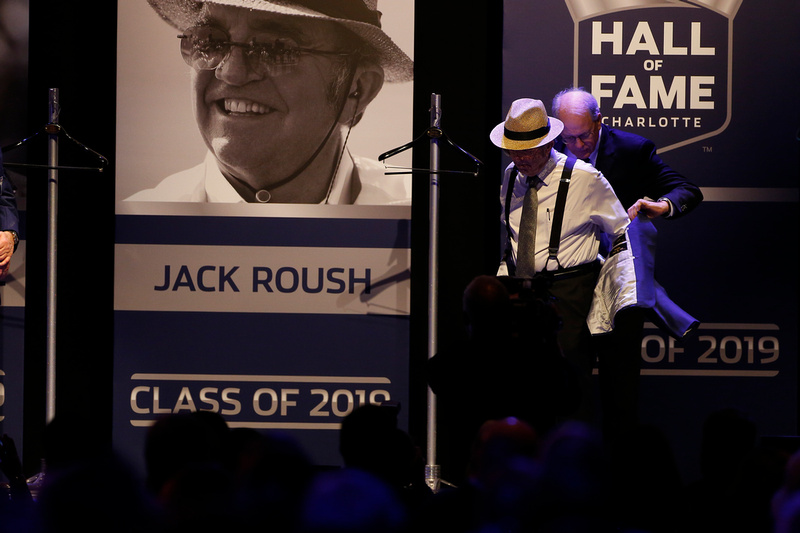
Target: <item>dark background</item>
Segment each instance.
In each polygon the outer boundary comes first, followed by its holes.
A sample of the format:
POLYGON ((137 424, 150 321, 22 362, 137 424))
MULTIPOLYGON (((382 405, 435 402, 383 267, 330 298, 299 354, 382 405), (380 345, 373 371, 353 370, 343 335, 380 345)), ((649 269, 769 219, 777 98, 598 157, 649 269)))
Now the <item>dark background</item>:
MULTIPOLYGON (((110 447, 112 415, 115 119, 116 113, 116 1, 85 3, 30 0, 30 36, 28 132, 42 128, 48 119, 48 90, 59 87, 63 110, 58 120, 72 136, 110 159, 105 172, 61 171, 59 175, 56 415, 75 422, 74 445, 110 447)), ((484 162, 480 175, 442 173, 439 180, 438 345, 443 348, 462 335, 461 292, 474 275, 495 273, 500 250, 497 196, 502 154, 489 142, 488 133, 503 117, 503 1, 476 0, 468 4, 453 0, 415 1, 414 134, 422 135, 430 124, 431 93, 442 95, 442 128, 451 140, 484 162)), ((752 310, 760 322, 771 323, 797 312, 797 203, 705 202, 691 217, 660 226, 659 250, 686 250, 688 234, 692 253, 674 260, 695 267, 696 285, 685 283, 681 268, 659 278, 678 303, 690 303, 703 322, 740 322, 742 306, 752 310)), ((785 33, 767 28, 796 23, 796 16, 769 11, 769 24, 758 2, 747 0, 737 16, 735 48, 755 51, 737 56, 734 68, 736 122, 714 142, 713 158, 700 159, 689 147, 664 155, 670 164, 685 170, 702 186, 729 187, 733 173, 720 172, 718 159, 753 167, 736 175, 736 186, 798 187, 798 122, 795 87, 784 82, 796 78, 797 39, 785 44, 785 33), (777 161, 786 161, 791 172, 767 172, 777 161)), ((47 174, 43 171, 27 171, 28 196, 24 427, 24 456, 27 475, 39 471, 45 423, 47 174)), ((411 436, 424 448, 426 434, 426 388, 423 371, 428 348, 429 175, 415 175, 412 229, 411 403, 408 407, 411 436)), ((797 400, 796 389, 786 397, 763 394, 737 380, 691 380, 680 386, 663 377, 649 377, 644 399, 659 419, 694 435, 680 413, 729 404, 730 397, 767 411, 797 400)), ((543 42, 536 48, 539 71, 556 68, 568 49, 543 42)), ((458 151, 441 142, 440 169, 472 170, 472 163, 458 151)), ((86 162, 86 155, 62 139, 60 163, 86 162)), ((423 141, 414 155, 414 168, 428 167, 428 146, 423 141)), ((30 161, 46 161, 46 145, 31 148, 30 161)), ((519 76, 540 76, 532 69, 519 76)))
MULTIPOLYGON (((656 35, 663 15, 674 22, 676 33, 690 21, 702 21, 702 43, 715 45, 717 53, 713 64, 697 57, 664 57, 664 69, 689 75, 722 74, 730 60, 731 83, 730 112, 725 128, 710 137, 662 151, 686 135, 680 128, 620 128, 649 137, 660 147, 663 160, 703 189, 706 199, 689 215, 676 220, 656 219, 654 225, 658 231, 655 276, 674 300, 702 323, 693 339, 676 342, 677 356, 658 362, 642 361, 640 420, 660 430, 669 441, 686 481, 696 478, 700 472, 700 450, 704 420, 715 411, 732 407, 751 420, 762 438, 769 435, 797 435, 798 331, 798 183, 800 179, 799 108, 780 97, 782 87, 798 87, 800 72, 787 66, 800 62, 800 37, 796 30, 800 16, 800 3, 780 0, 767 3, 743 0, 732 19, 716 20, 722 16, 703 6, 714 2, 676 2, 674 7, 643 7, 600 16, 607 28, 611 21, 623 21, 629 37, 639 23, 648 21, 656 35), (721 374, 736 367, 722 360, 723 340, 729 356, 733 340, 773 335, 780 340, 780 358, 773 367, 780 372, 771 378, 721 374), (763 124, 765 139, 755 139, 753 125, 763 124), (754 201, 759 192, 773 194, 772 201, 754 201), (691 371, 683 376, 658 374, 679 369, 691 371), (717 343, 717 352, 703 358, 712 342, 717 343), (775 331, 760 331, 747 328, 774 325, 775 331), (731 201, 734 190, 742 191, 741 201, 731 201)), ((576 0, 505 0, 503 104, 528 93, 545 101, 571 83, 577 65, 578 83, 590 83, 590 74, 634 75, 645 92, 651 75, 642 64, 647 55, 638 54, 628 57, 600 54, 591 58, 575 52, 575 24, 567 5, 589 4, 576 0)), ((641 114, 630 105, 615 110, 610 99, 602 99, 601 108, 606 117, 641 114)), ((721 124, 725 115, 721 84, 714 113, 703 117, 703 124, 721 124)), ((580 22, 579 51, 590 38, 594 18, 580 22)), ((766 366, 757 361, 746 369, 762 371, 766 366)), ((656 343, 649 342, 649 355, 657 354, 656 343)), ((660 331, 645 330, 645 339, 660 331)))
MULTIPOLYGON (((40 131, 49 120, 49 88, 59 88, 62 111, 58 121, 71 136, 110 160, 104 172, 62 170, 58 173, 56 356, 56 418, 74 424, 74 445, 111 447, 113 321, 115 117, 116 113, 116 1, 76 3, 51 0, 30 0, 30 42, 28 112, 28 131, 40 131)), ((466 11, 462 1, 415 2, 414 135, 422 135, 430 124, 431 93, 442 94, 442 128, 451 140, 485 163, 480 175, 442 173, 439 182, 439 347, 462 335, 461 292, 473 276, 497 270, 499 221, 496 203, 500 154, 488 141, 488 131, 501 120, 502 2, 488 0, 474 1, 466 11)), ((39 472, 44 440, 47 357, 46 331, 47 221, 47 172, 28 169, 24 430, 24 456, 26 475, 39 472)), ((426 421, 426 387, 422 373, 427 351, 429 175, 415 175, 412 238, 412 355, 411 360, 412 404, 408 406, 411 436, 424 448, 426 421)), ((59 136, 59 165, 94 163, 87 153, 59 136)), ((473 170, 472 161, 442 142, 440 169, 473 170)), ((46 137, 41 135, 28 152, 29 162, 47 161, 46 137)), ((424 141, 414 153, 414 167, 428 167, 428 145, 424 141)))

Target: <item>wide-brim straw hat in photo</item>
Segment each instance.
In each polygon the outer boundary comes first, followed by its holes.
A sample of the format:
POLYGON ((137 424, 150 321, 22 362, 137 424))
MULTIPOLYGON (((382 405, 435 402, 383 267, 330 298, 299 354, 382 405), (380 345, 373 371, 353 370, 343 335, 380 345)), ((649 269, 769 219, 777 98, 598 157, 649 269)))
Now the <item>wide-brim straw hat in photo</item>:
POLYGON ((539 147, 545 145, 559 136, 564 128, 563 122, 556 118, 548 117, 543 101, 525 98, 516 100, 512 103, 506 117, 505 121, 497 125, 490 134, 491 141, 498 147, 509 150, 525 150, 539 147))
POLYGON ((377 10, 377 0, 188 0, 148 0, 149 3, 162 18, 178 30, 183 31, 201 22, 204 3, 243 8, 250 10, 333 21, 342 25, 357 35, 364 41, 378 54, 379 62, 383 69, 386 81, 391 82, 401 82, 413 80, 413 61, 392 40, 381 28, 381 12, 377 10))

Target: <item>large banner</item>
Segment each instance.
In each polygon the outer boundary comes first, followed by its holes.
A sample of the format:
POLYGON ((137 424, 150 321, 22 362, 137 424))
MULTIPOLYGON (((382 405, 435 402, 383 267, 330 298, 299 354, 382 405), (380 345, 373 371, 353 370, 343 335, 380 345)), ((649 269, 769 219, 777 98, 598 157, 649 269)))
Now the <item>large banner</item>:
POLYGON ((763 88, 798 86, 800 72, 788 66, 800 59, 799 4, 788 0, 772 2, 768 10, 754 0, 696 1, 623 0, 612 2, 585 0, 505 1, 503 111, 518 97, 543 99, 550 111, 554 94, 573 85, 591 91, 599 102, 605 124, 650 138, 656 143, 665 162, 702 188, 705 200, 694 212, 678 220, 656 220, 658 235, 656 277, 675 301, 701 321, 700 329, 688 340, 675 340, 653 326, 646 329, 642 345, 642 418, 666 432, 690 481, 697 473, 703 419, 720 408, 737 407, 754 419, 761 435, 795 435, 797 430, 797 292, 798 142, 798 104, 793 100, 785 105, 764 105, 763 88), (769 140, 764 144, 753 135, 761 124, 769 140))
MULTIPOLYGON (((25 298, 26 216, 26 189, 27 181, 22 169, 14 166, 13 162, 25 163, 25 151, 10 152, 4 158, 5 162, 12 162, 5 167, 5 177, 15 190, 20 219, 20 240, 18 248, 12 257, 10 271, 6 278, 0 282, 0 434, 9 434, 14 440, 19 451, 23 450, 23 399, 24 365, 25 298)), ((27 0, 0 0, 0 105, 0 147, 11 147, 28 135, 26 110, 27 105, 28 51, 29 23, 27 0)))
MULTIPOLYGON (((204 160, 207 150, 196 121, 190 76, 191 70, 181 57, 178 30, 160 18, 145 0, 118 1, 118 78, 116 178, 117 201, 122 201, 137 192, 155 185, 168 175, 194 166, 204 160)), ((388 82, 384 84, 347 140, 347 145, 353 153, 375 159, 381 154, 411 140, 413 84, 388 82)), ((402 51, 413 57, 413 2, 397 2, 386 0, 379 3, 381 27, 402 51)), ((410 152, 392 158, 392 165, 410 165, 410 152)))
POLYGON ((363 403, 400 403, 401 424, 407 426, 410 286, 410 177, 386 176, 377 156, 411 139, 413 4, 385 2, 379 25, 391 40, 383 40, 377 60, 382 74, 365 62, 356 76, 325 79, 349 41, 379 32, 362 30, 378 22, 374 12, 352 13, 348 36, 333 35, 325 13, 262 2, 253 22, 239 26, 236 8, 212 6, 200 13, 174 13, 187 2, 119 1, 118 64, 116 257, 115 264, 114 446, 140 465, 148 426, 167 413, 207 410, 221 413, 230 426, 289 432, 318 464, 339 465, 338 430, 342 418, 363 403), (292 174, 281 182, 261 188, 242 185, 261 172, 292 174), (278 196, 313 173, 326 177, 321 198, 301 196, 316 189, 315 181, 305 181, 287 196, 278 196), (348 120, 330 125, 325 117, 332 107, 348 120), (323 87, 330 102, 315 102, 311 90, 323 87), (322 142, 311 134, 322 125, 327 132, 322 142), (293 174, 291 158, 308 160, 293 174), (327 140, 342 138, 332 151, 327 140))

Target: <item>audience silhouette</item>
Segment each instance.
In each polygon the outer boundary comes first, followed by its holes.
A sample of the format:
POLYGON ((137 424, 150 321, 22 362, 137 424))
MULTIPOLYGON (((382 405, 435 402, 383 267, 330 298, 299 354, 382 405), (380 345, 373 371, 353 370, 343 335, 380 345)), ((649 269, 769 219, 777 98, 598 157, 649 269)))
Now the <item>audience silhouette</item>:
POLYGON ((154 531, 159 524, 155 511, 140 480, 136 477, 132 468, 105 443, 86 437, 95 434, 86 430, 92 422, 91 417, 65 412, 50 420, 44 431, 44 469, 38 474, 35 498, 26 512, 24 521, 17 521, 12 529, 6 515, 0 512, 0 531, 12 531, 16 533, 64 533, 77 529, 91 533, 99 532, 141 533, 154 531))
POLYGON ((439 443, 443 479, 456 485, 464 483, 470 451, 469 447, 482 423, 488 420, 514 417, 531 425, 540 435, 545 435, 579 406, 580 395, 577 374, 560 352, 556 338, 559 320, 552 303, 539 287, 517 287, 511 279, 491 276, 477 276, 464 291, 463 309, 467 334, 463 342, 442 350, 428 361, 427 376, 430 387, 436 393, 439 443))
POLYGON ((609 452, 611 489, 613 496, 610 503, 613 513, 619 517, 619 523, 629 529, 651 533, 671 533, 676 531, 679 524, 679 513, 675 513, 680 506, 684 488, 682 478, 670 443, 665 434, 658 428, 650 424, 639 423, 629 431, 625 440, 620 442, 615 450, 609 452))
POLYGON ((304 497, 314 477, 316 470, 303 449, 292 437, 280 432, 263 433, 251 428, 235 428, 230 431, 226 449, 225 467, 233 476, 237 512, 249 529, 263 529, 267 522, 277 531, 296 531, 304 497))
POLYGON ((299 533, 401 533, 407 530, 408 510, 401 501, 396 490, 376 475, 364 470, 347 467, 343 469, 322 472, 315 477, 304 500, 300 521, 299 533))
POLYGON ((399 406, 366 404, 355 409, 343 419, 340 432, 339 449, 345 468, 363 470, 387 485, 404 508, 408 518, 415 516, 431 496, 432 492, 425 479, 425 460, 419 448, 405 431, 398 427, 399 406))
POLYGON ((770 504, 770 511, 774 524, 774 533, 800 533, 800 450, 795 449, 787 461, 781 485, 772 498, 770 504))
POLYGON ((525 420, 511 417, 484 420, 470 441, 463 485, 431 491, 424 482, 424 459, 411 437, 398 427, 398 406, 363 405, 344 417, 340 433, 341 467, 315 467, 295 440, 287 434, 229 427, 219 415, 207 412, 171 414, 157 421, 148 432, 145 448, 147 471, 144 479, 111 450, 95 445, 67 454, 70 420, 59 417, 48 426, 46 447, 53 459, 35 500, 25 486, 14 440, 6 435, 1 440, 0 469, 7 480, 5 497, 0 499, 0 533, 58 533, 74 530, 131 533, 198 533, 234 529, 292 533, 389 533, 428 532, 477 533, 499 531, 546 533, 685 533, 717 531, 751 533, 800 533, 800 452, 760 437, 754 423, 736 409, 725 409, 708 415, 699 454, 702 459, 702 478, 685 486, 681 482, 666 436, 654 426, 641 426, 629 445, 631 471, 620 472, 610 460, 598 429, 578 421, 559 422, 544 435, 525 420))
POLYGON ((530 512, 535 531, 540 530, 550 532, 601 533, 622 531, 613 501, 613 494, 611 490, 611 474, 602 437, 596 429, 581 421, 568 421, 563 424, 547 438, 542 447, 541 458, 541 470, 537 493, 536 507, 530 512))
POLYGON ((33 499, 23 472, 23 466, 13 438, 8 435, 4 434, 0 438, 0 471, 6 477, 7 482, 0 494, 0 533, 7 533, 23 531, 33 516, 33 499))
POLYGON ((399 405, 357 405, 342 421, 338 443, 342 466, 314 465, 293 436, 280 432, 230 426, 220 414, 206 411, 173 413, 160 418, 148 429, 143 449, 144 472, 136 472, 103 441, 86 440, 91 417, 60 415, 46 426, 44 444, 46 471, 39 491, 31 494, 13 438, 4 434, 0 440, 0 470, 7 481, 0 496, 0 533, 59 533, 73 530, 121 533, 217 533, 221 530, 249 530, 285 533, 487 533, 506 531, 528 533, 800 533, 800 456, 795 439, 761 437, 755 423, 734 407, 709 413, 698 450, 701 478, 684 484, 667 437, 657 426, 640 423, 611 454, 599 429, 568 417, 577 404, 577 384, 554 339, 559 317, 537 287, 519 287, 511 280, 481 275, 466 288, 463 302, 467 333, 463 343, 443 351, 428 362, 428 380, 439 401, 439 436, 444 438, 443 455, 455 484, 444 483, 434 492, 425 481, 425 458, 411 435, 399 427, 399 405))
POLYGON ((538 473, 537 459, 540 445, 540 437, 528 423, 512 417, 485 421, 477 431, 471 443, 465 481, 457 487, 444 487, 429 501, 415 526, 414 531, 426 533, 445 531, 456 533, 464 533, 478 531, 525 531, 521 527, 528 509, 535 504, 535 494, 533 490, 538 473))

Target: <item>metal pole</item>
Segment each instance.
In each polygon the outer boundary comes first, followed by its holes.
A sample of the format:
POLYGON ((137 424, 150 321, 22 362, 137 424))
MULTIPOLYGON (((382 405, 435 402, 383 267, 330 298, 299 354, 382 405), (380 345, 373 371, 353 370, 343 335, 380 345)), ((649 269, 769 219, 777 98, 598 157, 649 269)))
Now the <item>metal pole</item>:
POLYGON ((51 88, 49 92, 48 160, 49 167, 48 174, 48 235, 47 244, 48 248, 46 289, 47 293, 47 369, 46 392, 46 422, 49 423, 55 417, 56 353, 56 314, 57 226, 58 164, 58 116, 60 112, 59 95, 59 89, 51 88))
MULTIPOLYGON (((439 206, 439 136, 435 133, 441 129, 441 95, 431 94, 430 163, 429 236, 429 271, 428 314, 428 358, 434 357, 438 349, 437 319, 438 315, 438 240, 439 206)), ((428 462, 425 469, 426 482, 434 492, 439 490, 440 468, 436 461, 436 396, 428 386, 427 393, 428 419, 427 424, 427 454, 428 462)))

